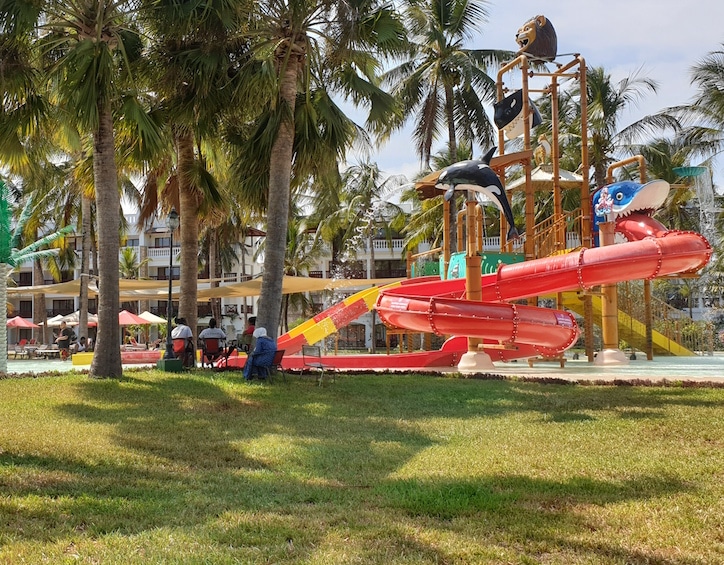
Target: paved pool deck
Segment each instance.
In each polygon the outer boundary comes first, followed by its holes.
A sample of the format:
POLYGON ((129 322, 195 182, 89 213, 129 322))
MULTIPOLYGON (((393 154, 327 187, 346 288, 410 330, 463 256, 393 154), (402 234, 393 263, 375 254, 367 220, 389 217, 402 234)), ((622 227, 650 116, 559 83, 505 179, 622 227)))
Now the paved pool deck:
POLYGON ((585 358, 576 360, 568 358, 563 369, 557 362, 537 363, 530 368, 525 360, 509 363, 495 363, 497 373, 509 377, 517 376, 533 378, 543 378, 590 382, 601 381, 624 381, 641 380, 657 382, 665 381, 691 381, 724 383, 724 354, 707 355, 688 357, 654 357, 652 361, 647 360, 645 354, 637 353, 637 358, 624 365, 612 365, 602 366, 589 363, 585 358))
MULTIPOLYGON (((724 353, 720 352, 712 356, 705 355, 690 357, 656 357, 651 361, 646 360, 645 355, 639 353, 636 360, 632 360, 626 365, 599 366, 588 362, 585 358, 576 360, 569 355, 563 369, 557 362, 536 363, 533 367, 529 367, 525 359, 507 363, 495 362, 495 369, 485 372, 512 378, 551 379, 581 382, 649 381, 653 382, 672 381, 679 381, 724 383, 724 353)), ((69 361, 50 359, 10 360, 8 362, 8 373, 12 374, 53 372, 57 371, 88 370, 90 366, 74 365, 69 361)), ((124 369, 155 366, 156 365, 124 365, 124 369)))

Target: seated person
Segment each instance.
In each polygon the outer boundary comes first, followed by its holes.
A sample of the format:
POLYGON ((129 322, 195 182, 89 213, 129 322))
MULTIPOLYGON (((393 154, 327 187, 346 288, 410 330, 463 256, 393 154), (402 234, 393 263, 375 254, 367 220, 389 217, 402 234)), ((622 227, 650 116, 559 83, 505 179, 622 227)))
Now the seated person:
POLYGON ((243 370, 244 378, 248 381, 252 379, 255 372, 258 372, 258 367, 270 367, 277 349, 276 341, 267 336, 266 328, 258 327, 253 331, 253 336, 256 340, 256 344, 254 349, 249 356, 243 370))
POLYGON ((226 339, 226 335, 224 331, 217 327, 217 323, 215 318, 211 318, 209 321, 209 327, 201 331, 199 335, 200 346, 204 349, 204 356, 205 354, 206 346, 205 341, 208 339, 217 339, 217 342, 219 351, 208 360, 213 361, 222 355, 222 350, 225 344, 226 339))
POLYGON ((79 340, 74 346, 74 352, 83 352, 87 351, 87 339, 85 336, 81 336, 79 340))
POLYGON ((194 342, 193 341, 193 334, 190 328, 186 323, 185 318, 180 317, 176 319, 176 326, 173 328, 171 336, 174 340, 179 339, 183 339, 185 343, 183 350, 179 351, 174 348, 176 355, 182 359, 184 367, 196 367, 194 342))
POLYGON ((248 353, 251 345, 257 317, 253 316, 248 319, 247 325, 242 334, 242 338, 241 340, 240 347, 243 351, 248 353))

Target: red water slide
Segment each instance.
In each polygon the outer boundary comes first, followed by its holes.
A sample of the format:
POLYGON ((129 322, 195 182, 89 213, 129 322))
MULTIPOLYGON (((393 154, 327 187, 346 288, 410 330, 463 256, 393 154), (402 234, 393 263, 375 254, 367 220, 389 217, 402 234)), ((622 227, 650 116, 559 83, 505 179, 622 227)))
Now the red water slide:
POLYGON ((495 349, 486 349, 493 359, 521 358, 539 354, 551 356, 561 353, 575 342, 578 336, 578 328, 571 314, 556 310, 512 304, 505 302, 552 293, 579 289, 586 290, 599 285, 698 271, 709 261, 712 251, 705 237, 693 232, 666 231, 641 240, 597 248, 585 249, 573 253, 501 266, 496 274, 482 276, 482 302, 465 300, 465 279, 459 279, 411 284, 381 291, 375 308, 382 319, 392 326, 424 332, 480 338, 486 343, 498 345, 495 349))

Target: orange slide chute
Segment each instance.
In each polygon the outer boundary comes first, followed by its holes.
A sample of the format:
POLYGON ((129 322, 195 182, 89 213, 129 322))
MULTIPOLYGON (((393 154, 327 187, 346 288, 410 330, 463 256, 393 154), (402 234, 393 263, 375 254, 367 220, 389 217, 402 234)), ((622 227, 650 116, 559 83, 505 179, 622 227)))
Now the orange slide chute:
POLYGON ((556 355, 573 345, 578 336, 577 326, 571 314, 555 310, 504 303, 533 296, 578 289, 587 290, 595 286, 697 271, 709 261, 712 251, 706 239, 698 233, 671 231, 659 237, 598 248, 584 249, 574 253, 501 266, 496 273, 482 277, 482 302, 465 300, 465 279, 417 283, 380 291, 376 307, 381 319, 393 326, 420 331, 480 338, 485 342, 512 346, 509 351, 485 350, 495 358, 504 359, 529 356, 533 354, 556 355))

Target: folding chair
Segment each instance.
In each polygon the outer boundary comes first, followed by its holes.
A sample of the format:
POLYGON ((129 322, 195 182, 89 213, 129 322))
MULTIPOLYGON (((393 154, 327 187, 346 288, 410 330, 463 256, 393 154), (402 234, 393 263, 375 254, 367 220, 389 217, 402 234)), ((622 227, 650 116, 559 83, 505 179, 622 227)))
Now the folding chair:
POLYGON ((273 373, 281 373, 281 374, 286 382, 286 375, 281 365, 285 350, 277 350, 270 365, 264 366, 254 365, 258 370, 260 375, 269 379, 269 382, 272 382, 273 373))
POLYGON ((206 338, 201 345, 202 347, 202 369, 207 363, 210 368, 214 368, 214 362, 221 357, 224 353, 220 347, 218 338, 206 338))
POLYGON ((229 358, 233 352, 237 349, 237 340, 232 340, 226 347, 222 347, 220 352, 219 361, 216 366, 214 370, 221 371, 230 370, 229 363, 229 358))
MULTIPOLYGON (((323 378, 326 370, 332 368, 323 364, 321 356, 321 348, 318 346, 303 346, 302 350, 303 360, 303 366, 320 371, 318 383, 320 387, 323 382, 323 378)), ((331 380, 334 382, 334 375, 331 380)))
POLYGON ((196 367, 195 353, 193 348, 187 348, 187 340, 184 338, 175 338, 173 341, 173 350, 177 358, 182 359, 182 365, 185 367, 196 367))
POLYGON ((251 345, 253 338, 252 334, 238 334, 242 336, 237 340, 239 345, 239 349, 244 352, 249 353, 251 349, 251 345))

